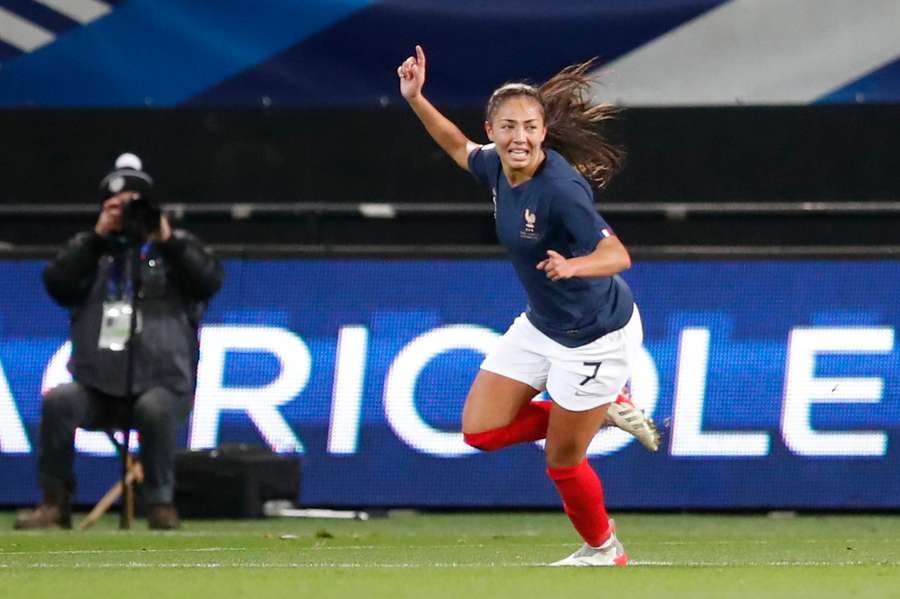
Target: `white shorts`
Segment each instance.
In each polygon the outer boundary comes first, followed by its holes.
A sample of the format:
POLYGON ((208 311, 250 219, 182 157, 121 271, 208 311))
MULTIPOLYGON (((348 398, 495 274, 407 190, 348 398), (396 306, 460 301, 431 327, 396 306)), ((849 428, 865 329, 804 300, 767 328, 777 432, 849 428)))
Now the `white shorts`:
POLYGON ((583 411, 613 402, 629 378, 632 366, 643 341, 642 323, 636 305, 632 316, 625 326, 583 346, 572 348, 566 347, 551 339, 537 329, 524 314, 519 316, 500 339, 496 347, 482 362, 481 369, 524 383, 540 391, 546 390, 554 401, 566 410, 583 411))

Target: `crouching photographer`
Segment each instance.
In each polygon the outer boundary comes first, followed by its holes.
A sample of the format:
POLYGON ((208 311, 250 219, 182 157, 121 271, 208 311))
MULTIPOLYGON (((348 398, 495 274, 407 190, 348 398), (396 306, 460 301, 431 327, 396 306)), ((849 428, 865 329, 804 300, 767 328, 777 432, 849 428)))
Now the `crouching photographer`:
POLYGON ((153 181, 134 154, 123 154, 116 162, 116 168, 101 181, 102 209, 94 230, 77 234, 44 269, 44 282, 49 295, 70 312, 72 355, 68 366, 74 381, 50 389, 43 397, 38 462, 38 480, 44 499, 35 509, 20 514, 14 526, 26 529, 71 526, 69 503, 75 487, 73 471, 75 430, 79 427, 94 430, 132 426, 140 433, 140 455, 144 472, 143 492, 150 529, 176 529, 180 523, 173 503, 175 441, 192 408, 199 349, 198 328, 207 303, 222 285, 223 271, 218 261, 188 232, 173 229, 152 198, 153 181))

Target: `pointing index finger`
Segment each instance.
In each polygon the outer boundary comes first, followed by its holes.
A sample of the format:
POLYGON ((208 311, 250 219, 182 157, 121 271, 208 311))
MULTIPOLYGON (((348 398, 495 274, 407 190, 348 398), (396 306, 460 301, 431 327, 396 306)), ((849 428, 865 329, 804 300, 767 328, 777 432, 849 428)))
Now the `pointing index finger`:
POLYGON ((425 60, 426 62, 425 54, 423 49, 420 45, 416 45, 416 50, 417 62, 421 67, 425 67, 425 60))

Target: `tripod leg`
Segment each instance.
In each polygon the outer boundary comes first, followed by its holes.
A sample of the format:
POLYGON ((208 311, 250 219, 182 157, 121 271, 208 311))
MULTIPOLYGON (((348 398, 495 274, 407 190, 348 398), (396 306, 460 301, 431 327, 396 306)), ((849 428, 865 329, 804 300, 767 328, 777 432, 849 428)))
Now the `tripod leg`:
POLYGON ((134 457, 129 453, 126 458, 126 474, 124 482, 124 490, 122 510, 125 515, 125 524, 124 529, 130 529, 133 523, 134 515, 134 477, 127 476, 135 461, 134 457))
POLYGON ((131 465, 132 457, 129 450, 130 436, 130 430, 126 427, 123 431, 123 439, 121 445, 118 446, 121 463, 121 479, 120 483, 122 491, 122 501, 120 511, 119 527, 122 531, 130 529, 133 521, 133 488, 128 476, 131 465))
MULTIPOLYGON (((122 494, 122 481, 117 481, 98 502, 87 516, 83 519, 79 525, 79 530, 85 530, 95 523, 119 498, 122 494)), ((141 482, 143 479, 143 473, 140 463, 134 460, 126 479, 129 485, 132 487, 134 482, 141 482)))

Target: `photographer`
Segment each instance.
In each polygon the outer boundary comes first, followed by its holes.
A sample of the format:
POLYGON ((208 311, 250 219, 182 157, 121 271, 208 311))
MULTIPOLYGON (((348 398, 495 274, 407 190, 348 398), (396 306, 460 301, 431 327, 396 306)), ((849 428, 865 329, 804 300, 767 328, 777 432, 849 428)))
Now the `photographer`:
POLYGON ((171 229, 168 219, 151 200, 153 181, 141 168, 140 160, 132 154, 123 154, 116 162, 116 169, 101 180, 102 209, 94 230, 77 234, 44 269, 44 283, 51 298, 70 311, 72 351, 69 367, 75 381, 52 388, 43 399, 37 476, 45 498, 35 509, 18 515, 15 528, 71 527, 69 503, 75 484, 73 473, 75 428, 102 429, 131 426, 140 432, 140 455, 144 471, 143 496, 148 505, 147 520, 151 529, 170 529, 179 527, 178 515, 172 503, 174 488, 174 457, 177 435, 192 409, 199 349, 198 328, 208 300, 220 289, 224 274, 218 261, 188 232, 171 229))

